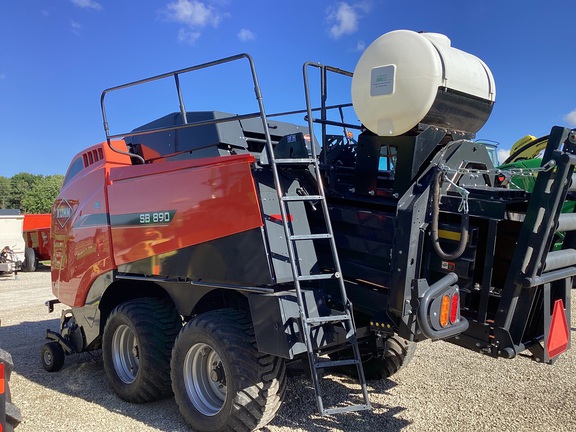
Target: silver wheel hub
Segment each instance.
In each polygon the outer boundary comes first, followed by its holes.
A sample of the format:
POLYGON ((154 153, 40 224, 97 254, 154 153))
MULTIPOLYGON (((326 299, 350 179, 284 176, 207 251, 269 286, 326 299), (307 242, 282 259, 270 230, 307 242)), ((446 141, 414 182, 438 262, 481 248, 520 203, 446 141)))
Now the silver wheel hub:
POLYGON ((210 346, 203 343, 197 343, 189 349, 184 360, 183 375, 185 387, 189 398, 197 410, 204 415, 209 416, 215 416, 222 408, 226 399, 227 389, 225 372, 219 354, 210 346))
POLYGON ((120 325, 115 331, 112 340, 112 359, 115 371, 120 379, 127 384, 131 384, 136 378, 139 367, 139 352, 138 341, 132 329, 127 325, 120 325))

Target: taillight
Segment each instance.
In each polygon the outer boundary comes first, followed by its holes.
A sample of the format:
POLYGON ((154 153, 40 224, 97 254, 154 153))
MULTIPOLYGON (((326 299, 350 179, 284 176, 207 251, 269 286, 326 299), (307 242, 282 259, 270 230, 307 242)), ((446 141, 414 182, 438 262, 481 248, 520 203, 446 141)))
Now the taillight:
POLYGON ((458 293, 454 293, 452 297, 451 303, 449 320, 451 324, 453 324, 457 321, 458 317, 459 307, 459 295, 458 293))
POLYGON ((450 298, 448 295, 444 295, 442 298, 440 310, 440 315, 439 322, 441 327, 444 327, 448 325, 450 308, 450 298))

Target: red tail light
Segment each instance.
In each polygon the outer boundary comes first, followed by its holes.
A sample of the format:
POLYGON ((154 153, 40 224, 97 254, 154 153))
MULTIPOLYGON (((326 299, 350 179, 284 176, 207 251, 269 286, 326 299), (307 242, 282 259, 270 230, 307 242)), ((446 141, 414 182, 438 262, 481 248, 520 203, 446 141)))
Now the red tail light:
POLYGON ((450 314, 449 319, 451 324, 453 324, 457 321, 458 317, 459 307, 459 295, 457 292, 453 294, 451 301, 450 314))

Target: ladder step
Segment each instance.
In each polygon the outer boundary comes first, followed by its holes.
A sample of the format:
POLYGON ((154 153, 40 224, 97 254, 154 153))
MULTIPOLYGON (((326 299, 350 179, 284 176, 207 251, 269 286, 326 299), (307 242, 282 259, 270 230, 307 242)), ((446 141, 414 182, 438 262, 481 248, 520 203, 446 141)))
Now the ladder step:
POLYGON ((332 235, 327 233, 322 233, 324 234, 318 234, 298 235, 294 235, 290 236, 290 240, 296 241, 299 240, 309 240, 324 239, 328 239, 332 238, 332 235))
POLYGON ((322 197, 324 196, 318 195, 293 195, 289 196, 284 196, 282 197, 282 201, 291 201, 295 202, 304 201, 319 201, 325 198, 322 197))
POLYGON ((312 324, 325 323, 333 322, 338 321, 347 321, 351 319, 350 315, 346 314, 341 315, 322 316, 318 317, 310 317, 306 318, 306 323, 312 324))
POLYGON ((316 159, 312 158, 282 158, 280 159, 275 159, 275 163, 278 165, 283 164, 311 164, 316 162, 316 159))
POLYGON ((336 279, 340 278, 340 274, 337 272, 335 273, 316 274, 314 275, 302 275, 297 277, 298 282, 299 281, 319 280, 330 279, 336 279))
POLYGON ((365 404, 363 405, 354 405, 342 407, 326 409, 323 410, 322 415, 329 415, 348 412, 354 412, 358 411, 371 410, 371 405, 365 404))
POLYGON ((352 359, 345 359, 347 360, 326 361, 315 363, 314 367, 317 369, 321 369, 328 368, 345 366, 352 365, 357 365, 362 362, 358 361, 360 360, 352 359))

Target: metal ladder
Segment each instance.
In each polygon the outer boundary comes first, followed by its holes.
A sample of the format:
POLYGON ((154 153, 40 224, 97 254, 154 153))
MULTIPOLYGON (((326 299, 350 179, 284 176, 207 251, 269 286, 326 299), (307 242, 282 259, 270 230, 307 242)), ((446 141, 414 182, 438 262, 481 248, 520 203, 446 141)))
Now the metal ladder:
POLYGON ((344 282, 342 275, 327 203, 322 183, 319 165, 314 146, 312 144, 312 155, 308 158, 275 158, 271 143, 268 143, 269 163, 273 173, 287 246, 289 262, 292 270, 303 337, 307 352, 317 401, 318 412, 322 415, 327 415, 345 412, 365 410, 371 409, 358 345, 356 337, 356 329, 353 317, 352 305, 347 296, 344 282), (319 370, 323 369, 340 367, 350 365, 356 365, 359 383, 361 387, 363 403, 325 409, 319 374, 319 370), (337 283, 341 301, 344 310, 333 315, 313 317, 309 317, 309 311, 304 301, 301 282, 318 280, 331 280, 337 283), (353 359, 329 361, 321 361, 313 345, 313 328, 328 324, 335 326, 342 325, 346 332, 346 343, 351 349, 353 353, 353 359), (296 243, 300 241, 315 241, 318 240, 328 240, 330 247, 335 271, 328 273, 302 274, 298 261, 296 243), (288 205, 295 202, 312 202, 321 204, 326 229, 326 233, 312 234, 301 234, 293 233, 290 228, 288 215, 289 211, 288 205), (282 190, 279 168, 296 165, 307 166, 313 166, 318 191, 318 195, 289 195, 282 190))

